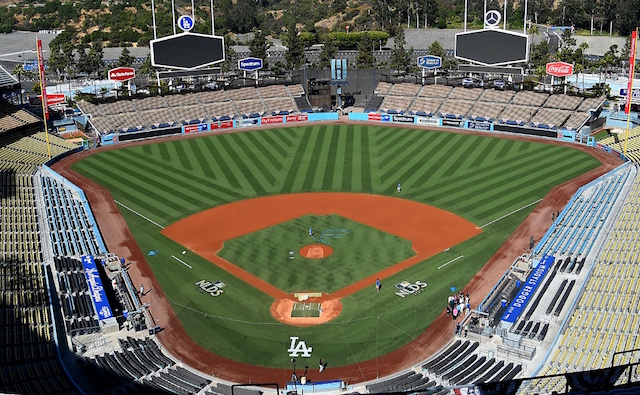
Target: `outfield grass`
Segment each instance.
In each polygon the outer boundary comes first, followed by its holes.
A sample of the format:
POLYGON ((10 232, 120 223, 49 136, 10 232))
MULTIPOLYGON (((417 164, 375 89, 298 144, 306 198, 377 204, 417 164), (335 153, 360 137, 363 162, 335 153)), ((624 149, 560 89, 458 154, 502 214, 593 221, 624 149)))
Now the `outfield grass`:
POLYGON ((225 242, 224 247, 218 255, 255 275, 282 290, 292 294, 299 291, 313 291, 331 293, 348 285, 357 280, 373 274, 415 255, 409 241, 337 215, 320 216, 308 215, 225 242), (318 243, 322 239, 334 249, 331 255, 322 259, 307 259, 300 256, 297 251, 305 245, 318 243), (312 239, 308 234, 308 230, 311 225, 316 233, 312 239), (289 260, 289 251, 294 251, 295 259, 289 260))
MULTIPOLYGON (((106 186, 119 202, 164 226, 210 207, 242 199, 275 194, 312 191, 342 191, 394 195, 397 183, 402 183, 404 198, 443 208, 482 226, 543 197, 552 187, 598 166, 597 160, 585 153, 565 147, 482 136, 397 128, 388 126, 338 125, 316 125, 211 136, 113 150, 94 155, 76 164, 73 169, 106 186)), ((269 313, 271 298, 193 254, 183 256, 193 268, 189 269, 169 257, 185 249, 160 234, 158 227, 125 209, 121 210, 143 252, 159 250, 158 256, 146 258, 190 336, 203 347, 230 358, 262 366, 289 367, 289 336, 299 336, 314 348, 313 357, 321 357, 335 367, 381 356, 413 340, 443 310, 450 286, 463 287, 523 220, 535 206, 531 206, 483 228, 483 233, 385 280, 383 290, 377 294, 372 286, 343 299, 343 312, 335 321, 319 327, 292 327, 276 322, 269 313), (430 284, 422 294, 403 298, 394 295, 393 284, 421 280, 430 284), (225 281, 224 294, 215 298, 198 291, 194 283, 202 279, 225 281), (461 255, 465 256, 440 270, 438 266, 461 255)), ((480 296, 472 295, 472 304, 478 303, 480 296)))

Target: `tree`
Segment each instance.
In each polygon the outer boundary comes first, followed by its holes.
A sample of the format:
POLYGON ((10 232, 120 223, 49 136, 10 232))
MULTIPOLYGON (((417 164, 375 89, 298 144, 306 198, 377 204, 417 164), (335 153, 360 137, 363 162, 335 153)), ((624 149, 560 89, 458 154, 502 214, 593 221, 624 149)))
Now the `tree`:
POLYGON ((298 36, 298 33, 294 22, 291 22, 287 28, 287 32, 284 38, 284 42, 287 46, 287 50, 285 53, 285 58, 288 70, 295 70, 299 68, 305 61, 305 56, 303 43, 298 36))
POLYGON ((131 67, 135 58, 130 54, 130 50, 126 47, 125 46, 122 50, 120 55, 118 61, 117 65, 120 67, 131 67))
POLYGON ((76 72, 90 74, 92 71, 92 65, 84 46, 79 46, 78 51, 77 49, 78 55, 78 60, 76 64, 76 72))
POLYGON ((405 49, 406 45, 404 30, 402 29, 398 29, 395 37, 394 38, 394 47, 391 53, 390 60, 390 64, 391 68, 400 72, 404 71, 408 71, 409 66, 411 62, 410 56, 413 52, 413 48, 405 49))
POLYGON ((99 75, 100 71, 103 66, 103 60, 104 54, 101 41, 97 41, 92 43, 88 56, 90 62, 91 68, 91 72, 94 72, 99 75))
POLYGON ((371 39, 368 33, 365 32, 361 37, 360 41, 358 45, 358 52, 356 56, 356 64, 358 68, 372 68, 374 65, 375 58, 374 60, 373 49, 374 43, 371 39))
POLYGON ((21 79, 25 72, 24 70, 24 66, 21 64, 16 64, 13 69, 13 74, 15 74, 18 78, 20 89, 20 104, 21 108, 23 104, 22 99, 22 90, 21 79))
POLYGON ((225 51, 225 61, 221 64, 222 72, 226 73, 234 69, 237 61, 237 56, 235 52, 232 47, 234 43, 233 39, 232 39, 230 34, 227 34, 224 39, 225 51))
POLYGON ((65 58, 62 52, 59 44, 52 41, 50 44, 50 53, 49 58, 47 61, 47 65, 49 69, 53 71, 58 75, 59 80, 62 73, 63 73, 67 66, 65 58))
POLYGON ((318 67, 324 69, 329 68, 331 63, 331 59, 334 59, 337 53, 337 47, 335 42, 330 36, 326 36, 323 44, 323 48, 319 56, 319 62, 318 67))
POLYGON ((256 58, 263 59, 263 66, 265 69, 268 68, 267 57, 267 51, 270 46, 266 39, 266 37, 262 31, 256 29, 254 31, 254 35, 253 39, 249 43, 249 48, 251 56, 256 58))

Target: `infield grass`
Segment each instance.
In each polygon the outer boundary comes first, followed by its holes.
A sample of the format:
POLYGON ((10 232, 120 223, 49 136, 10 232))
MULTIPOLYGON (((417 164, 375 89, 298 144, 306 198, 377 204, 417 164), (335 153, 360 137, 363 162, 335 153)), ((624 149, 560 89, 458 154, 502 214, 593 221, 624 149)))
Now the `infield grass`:
POLYGON ((410 241, 337 215, 320 216, 308 215, 225 242, 224 246, 218 255, 290 294, 300 291, 314 291, 330 293, 346 286, 358 279, 366 277, 415 255, 410 241), (325 241, 334 250, 330 256, 320 259, 308 259, 299 255, 298 250, 306 245, 325 241), (309 225, 313 225, 314 237, 308 235, 309 225), (295 259, 289 260, 289 251, 294 251, 295 259))
MULTIPOLYGON (((505 218, 483 228, 483 233, 385 280, 380 294, 371 286, 342 299, 343 311, 337 319, 325 325, 314 327, 291 327, 275 321, 269 313, 271 298, 194 254, 179 256, 193 266, 190 270, 172 258, 184 248, 160 234, 159 228, 128 210, 120 209, 143 252, 159 249, 159 255, 146 258, 189 335, 203 347, 226 357, 260 366, 291 367, 288 355, 289 336, 298 336, 314 349, 313 356, 329 361, 332 366, 351 364, 378 357, 411 341, 428 326, 444 307, 451 285, 462 289, 535 206, 513 212, 545 196, 551 188, 598 166, 599 162, 588 154, 566 147, 497 138, 486 135, 472 135, 399 128, 383 125, 311 125, 307 126, 208 136, 106 151, 89 157, 75 165, 74 169, 108 188, 116 200, 163 226, 208 208, 238 200, 275 194, 315 191, 339 191, 394 195, 397 183, 402 183, 402 197, 445 209, 481 226, 508 214, 505 218), (418 295, 401 298, 394 294, 394 283, 427 281, 428 287, 418 295), (204 279, 210 281, 221 280, 228 284, 221 296, 215 297, 199 292, 194 283, 204 279), (438 270, 438 266, 462 255, 460 259, 438 270)), ((343 277, 339 281, 355 281, 350 272, 333 275, 343 277)), ((482 296, 472 295, 472 305, 476 305, 482 296)), ((287 254, 291 244, 285 243, 282 256, 287 254)), ((299 231, 306 238, 307 224, 299 231)))

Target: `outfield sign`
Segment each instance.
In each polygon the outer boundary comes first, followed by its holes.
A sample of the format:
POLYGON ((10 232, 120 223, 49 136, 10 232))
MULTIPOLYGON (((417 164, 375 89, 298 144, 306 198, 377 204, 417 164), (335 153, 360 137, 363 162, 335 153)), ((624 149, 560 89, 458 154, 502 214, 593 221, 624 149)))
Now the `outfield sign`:
POLYGON ((108 79, 115 81, 121 81, 121 82, 130 80, 135 78, 135 69, 130 67, 118 67, 108 71, 108 79))
POLYGON ((304 357, 306 358, 311 357, 311 353, 313 349, 312 347, 307 347, 306 342, 302 340, 298 341, 299 337, 295 336, 290 336, 290 340, 291 342, 288 351, 287 349, 289 357, 304 357))
POLYGON ((415 119, 413 116, 401 115, 393 115, 393 120, 394 122, 407 123, 415 123, 415 119))
POLYGON ((440 68, 442 64, 442 58, 438 56, 430 55, 426 55, 428 56, 422 56, 417 58, 417 63, 418 67, 424 68, 427 69, 431 69, 440 68))
POLYGON ((468 121, 467 124, 467 128, 472 129, 479 130, 483 130, 487 131, 492 130, 492 123, 484 121, 468 121))
POLYGON ((249 57, 238 60, 238 67, 240 70, 247 71, 253 71, 258 70, 263 68, 263 60, 258 58, 250 57, 249 57))
POLYGON ((284 122, 284 120, 283 116, 273 116, 271 117, 265 117, 261 118, 261 123, 264 124, 280 124, 284 122))
POLYGON ((367 116, 369 121, 375 121, 390 122, 391 120, 391 115, 387 114, 373 113, 368 113, 367 116))
POLYGON ((215 297, 222 295, 225 292, 221 289, 227 286, 225 283, 219 280, 213 282, 209 281, 203 279, 195 283, 195 284, 200 292, 207 293, 212 296, 215 297))
POLYGON ((233 126, 233 122, 232 120, 229 120, 225 121, 220 121, 213 123, 210 124, 210 129, 212 130, 219 129, 223 129, 232 128, 233 126))
POLYGON ((304 122, 308 121, 308 115, 306 114, 298 114, 294 115, 288 115, 285 117, 285 121, 286 123, 293 122, 304 122))
POLYGON ((463 122, 464 121, 459 120, 455 120, 443 119, 442 121, 442 125, 444 126, 448 126, 461 127, 463 122))
POLYGON ((205 131, 209 130, 209 124, 204 123, 202 124, 187 125, 183 126, 184 132, 185 133, 189 133, 205 131))
POLYGON ((542 283, 546 275, 553 264, 555 259, 553 256, 544 256, 535 269, 529 276, 518 293, 515 299, 511 303, 500 320, 507 323, 515 323, 540 284, 542 283))
POLYGON ((563 77, 568 76, 573 74, 573 65, 565 62, 556 62, 546 63, 546 73, 553 76, 559 77, 563 77))
POLYGON ((259 125, 259 119, 257 118, 251 118, 249 119, 240 119, 235 121, 237 127, 246 127, 255 126, 259 125))
POLYGON ((395 296, 396 295, 403 298, 409 295, 415 295, 420 293, 429 285, 425 282, 419 281, 415 281, 413 284, 408 281, 403 281, 395 285, 397 292, 395 292, 395 296))
POLYGON ((440 120, 440 118, 424 117, 419 116, 417 117, 416 118, 416 123, 424 125, 439 126, 441 125, 440 120))
MULTIPOLYGON (((638 88, 632 90, 632 98, 635 99, 640 98, 640 89, 636 89, 638 88)), ((619 96, 627 96, 628 89, 626 88, 622 88, 621 87, 619 96)), ((51 96, 49 93, 47 96, 48 100, 51 96)))
POLYGON ((113 315, 98 271, 93 255, 84 255, 81 259, 84 270, 86 281, 89 289, 89 293, 94 305, 100 321, 103 321, 114 316, 113 315))
MULTIPOLYGON (((47 106, 51 106, 64 103, 66 99, 65 95, 60 93, 48 93, 46 94, 47 100, 47 106)), ((42 97, 43 96, 39 95, 38 96, 38 97, 41 101, 42 97)))

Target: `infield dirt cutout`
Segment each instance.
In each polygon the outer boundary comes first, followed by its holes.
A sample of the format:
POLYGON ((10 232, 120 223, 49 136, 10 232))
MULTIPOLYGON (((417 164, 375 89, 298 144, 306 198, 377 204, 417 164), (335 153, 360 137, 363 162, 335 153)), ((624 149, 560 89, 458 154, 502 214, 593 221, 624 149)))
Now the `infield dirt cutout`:
POLYGON ((325 258, 329 256, 333 253, 333 248, 327 245, 321 244, 313 244, 311 245, 307 245, 300 248, 299 253, 302 257, 309 259, 320 259, 325 258))
MULTIPOLYGON (((332 320, 340 314, 342 307, 340 299, 374 284, 377 278, 382 280, 468 239, 480 233, 481 229, 474 224, 450 212, 425 204, 398 198, 378 195, 351 193, 328 193, 305 193, 270 196, 239 201, 212 208, 178 221, 163 230, 163 234, 258 289, 276 299, 269 310, 277 320, 290 325, 317 325, 332 320), (411 241, 415 255, 370 276, 360 279, 337 291, 309 301, 322 302, 323 311, 320 317, 290 317, 291 307, 296 300, 293 295, 287 293, 217 255, 223 247, 224 242, 302 216, 311 214, 316 215, 336 214, 411 241)), ((327 256, 330 247, 320 244, 301 247, 299 253, 304 257, 317 259, 327 256)), ((306 292, 315 292, 320 290, 300 290, 306 292)))

